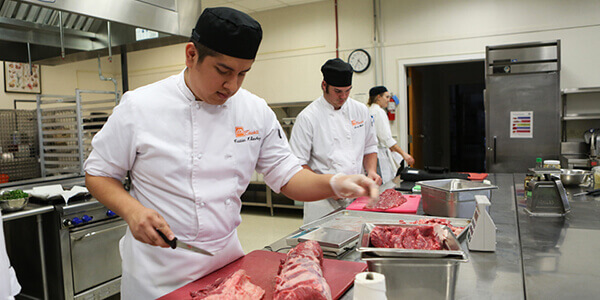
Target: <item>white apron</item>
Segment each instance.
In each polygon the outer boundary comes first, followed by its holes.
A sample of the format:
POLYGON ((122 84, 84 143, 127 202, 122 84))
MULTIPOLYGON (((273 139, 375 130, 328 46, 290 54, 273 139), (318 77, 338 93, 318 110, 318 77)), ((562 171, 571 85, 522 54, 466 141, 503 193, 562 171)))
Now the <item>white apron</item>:
POLYGON ((14 296, 18 294, 21 290, 21 286, 19 284, 16 277, 15 270, 11 267, 9 259, 6 250, 5 244, 5 240, 3 228, 3 217, 0 211, 0 300, 9 299, 14 299, 14 296))
POLYGON ((395 177, 397 168, 394 168, 396 164, 392 157, 392 154, 389 148, 378 147, 378 165, 381 172, 382 182, 384 184, 390 181, 395 177))
POLYGON ((132 299, 155 299, 169 293, 218 269, 244 255, 244 253, 235 231, 229 236, 223 239, 204 243, 189 243, 214 253, 212 257, 181 249, 161 248, 142 243, 134 239, 129 229, 120 241, 121 257, 138 257, 138 259, 123 260, 123 270, 121 286, 121 299, 127 300, 132 299), (127 254, 123 251, 132 251, 127 254))

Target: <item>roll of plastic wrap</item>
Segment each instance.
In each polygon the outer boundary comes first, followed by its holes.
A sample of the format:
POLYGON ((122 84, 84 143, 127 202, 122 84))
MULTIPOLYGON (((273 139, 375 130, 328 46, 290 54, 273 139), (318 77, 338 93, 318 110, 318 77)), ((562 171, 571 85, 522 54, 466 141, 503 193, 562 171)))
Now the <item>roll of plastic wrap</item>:
POLYGON ((362 300, 366 299, 373 300, 387 300, 386 293, 385 277, 383 274, 372 272, 363 272, 355 275, 354 286, 354 300, 362 300))

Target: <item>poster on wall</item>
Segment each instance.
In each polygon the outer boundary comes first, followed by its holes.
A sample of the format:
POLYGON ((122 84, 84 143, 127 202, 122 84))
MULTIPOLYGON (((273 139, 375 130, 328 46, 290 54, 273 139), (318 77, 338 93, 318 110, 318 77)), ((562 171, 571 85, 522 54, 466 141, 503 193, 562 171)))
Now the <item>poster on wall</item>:
POLYGON ((511 121, 510 122, 510 138, 533 138, 533 111, 511 111, 510 114, 511 121))
POLYGON ((4 62, 4 88, 6 93, 24 93, 41 94, 41 82, 40 65, 33 64, 31 71, 28 63, 10 62, 4 62))

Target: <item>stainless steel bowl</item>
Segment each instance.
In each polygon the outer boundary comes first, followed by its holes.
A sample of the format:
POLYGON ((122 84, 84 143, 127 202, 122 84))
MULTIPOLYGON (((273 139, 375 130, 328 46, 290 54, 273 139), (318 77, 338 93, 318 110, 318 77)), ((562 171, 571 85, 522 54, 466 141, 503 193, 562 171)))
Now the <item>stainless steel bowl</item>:
POLYGON ((584 170, 572 169, 561 169, 560 179, 563 184, 563 185, 568 186, 581 185, 579 184, 585 183, 584 182, 586 178, 590 173, 584 170))
POLYGON ((28 203, 29 197, 25 197, 27 198, 10 199, 6 200, 0 200, 0 209, 4 212, 12 212, 20 210, 24 208, 28 203))

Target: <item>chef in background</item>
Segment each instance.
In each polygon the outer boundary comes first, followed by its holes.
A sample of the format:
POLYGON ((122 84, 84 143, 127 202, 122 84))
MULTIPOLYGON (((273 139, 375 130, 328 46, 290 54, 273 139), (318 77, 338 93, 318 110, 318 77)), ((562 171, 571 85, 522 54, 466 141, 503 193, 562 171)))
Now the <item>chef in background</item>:
POLYGON ((392 151, 397 153, 405 160, 408 165, 414 164, 414 158, 409 154, 404 151, 392 137, 389 121, 385 110, 389 103, 391 96, 386 87, 382 86, 377 86, 369 89, 369 99, 367 104, 369 107, 369 112, 374 124, 375 129, 378 141, 378 164, 377 169, 382 178, 383 183, 390 181, 396 176, 397 169, 396 164, 392 155, 392 151))
POLYGON ((155 299, 216 270, 244 255, 236 230, 241 221, 241 195, 247 187, 254 170, 264 174, 265 182, 274 190, 296 200, 309 201, 331 197, 352 197, 367 195, 377 199, 377 185, 364 175, 318 175, 303 169, 291 150, 276 116, 264 100, 240 87, 254 61, 262 36, 261 24, 246 14, 230 8, 206 8, 198 20, 190 41, 185 47, 185 69, 178 74, 152 84, 125 93, 105 125, 92 141, 93 150, 85 164, 86 184, 93 196, 124 219, 129 226, 120 243, 122 262, 121 299, 155 299), (170 249, 157 230, 165 234, 169 240, 177 238, 187 243, 214 253, 212 257, 181 249, 170 249), (130 170, 131 186, 130 194, 125 190, 121 181, 130 170))
MULTIPOLYGON (((328 60, 322 67, 323 80, 321 84, 323 95, 315 100, 299 113, 292 129, 290 144, 293 152, 300 160, 305 169, 309 169, 319 174, 355 174, 363 172, 363 167, 368 177, 381 185, 381 177, 376 173, 377 161, 377 144, 375 134, 367 107, 363 104, 349 97, 352 86, 353 68, 347 63, 337 58, 328 60)), ((337 209, 346 207, 353 199, 347 199, 331 198, 304 204, 304 224, 309 223, 337 209)))

